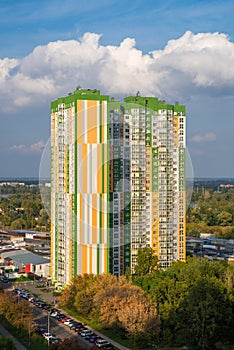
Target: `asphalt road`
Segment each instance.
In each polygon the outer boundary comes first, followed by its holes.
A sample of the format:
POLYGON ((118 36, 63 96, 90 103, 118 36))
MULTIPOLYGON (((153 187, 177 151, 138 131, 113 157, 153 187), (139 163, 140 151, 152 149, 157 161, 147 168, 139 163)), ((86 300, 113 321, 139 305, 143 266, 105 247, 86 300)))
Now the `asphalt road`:
MULTIPOLYGON (((33 304, 28 301, 28 302, 33 309, 34 321, 39 325, 44 328, 46 333, 48 330, 48 318, 49 320, 49 332, 51 333, 58 338, 62 340, 73 337, 77 339, 78 339, 80 345, 81 344, 86 350, 90 349, 93 345, 72 330, 67 326, 60 322, 56 319, 50 316, 49 317, 47 312, 37 307, 33 304)), ((8 283, 4 283, 0 282, 4 290, 12 290, 15 286, 15 284, 10 282, 8 283)), ((28 286, 27 287, 27 283, 19 283, 16 285, 20 288, 25 288, 26 290, 28 286)), ((32 285, 31 288, 27 289, 32 289, 32 285)))
MULTIPOLYGON (((52 303, 54 300, 53 292, 52 288, 49 292, 44 292, 42 288, 38 288, 37 283, 29 282, 21 282, 13 283, 15 282, 3 283, 0 281, 4 289, 8 289, 11 290, 16 287, 21 288, 28 290, 37 295, 39 299, 46 301, 44 302, 52 303)), ((86 349, 90 349, 93 345, 91 344, 73 331, 72 331, 66 326, 61 323, 52 317, 50 317, 50 332, 59 338, 63 339, 73 337, 75 336, 86 348, 86 349)), ((48 317, 46 312, 32 305, 36 309, 35 313, 35 321, 40 324, 47 329, 47 325, 48 317), (38 312, 42 315, 36 313, 38 312)), ((108 341, 115 346, 118 350, 130 350, 130 349, 120 344, 105 336, 98 331, 93 330, 95 333, 108 341)), ((54 306, 59 310, 59 305, 57 304, 54 306)))
MULTIPOLYGON (((77 339, 79 339, 79 343, 85 347, 86 349, 90 349, 93 345, 91 344, 73 331, 69 329, 70 328, 64 325, 60 322, 53 318, 53 317, 49 316, 49 332, 51 333, 58 338, 62 339, 74 337, 77 339)), ((34 321, 44 328, 47 333, 48 329, 48 313, 33 305, 32 304, 33 309, 34 319, 34 321)))

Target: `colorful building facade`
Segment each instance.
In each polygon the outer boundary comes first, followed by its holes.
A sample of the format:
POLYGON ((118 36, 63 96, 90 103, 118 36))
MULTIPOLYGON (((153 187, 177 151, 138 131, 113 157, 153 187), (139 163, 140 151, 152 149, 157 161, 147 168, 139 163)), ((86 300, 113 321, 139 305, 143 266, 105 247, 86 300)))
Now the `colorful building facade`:
POLYGON ((65 285, 73 276, 88 273, 111 273, 121 276, 129 267, 134 271, 138 249, 147 246, 151 247, 154 255, 158 257, 160 267, 165 268, 169 267, 173 261, 185 261, 185 213, 186 209, 185 158, 185 107, 178 104, 170 105, 151 97, 132 96, 125 98, 123 102, 117 102, 107 96, 100 95, 99 90, 76 90, 74 93, 51 103, 51 274, 57 285, 65 285))

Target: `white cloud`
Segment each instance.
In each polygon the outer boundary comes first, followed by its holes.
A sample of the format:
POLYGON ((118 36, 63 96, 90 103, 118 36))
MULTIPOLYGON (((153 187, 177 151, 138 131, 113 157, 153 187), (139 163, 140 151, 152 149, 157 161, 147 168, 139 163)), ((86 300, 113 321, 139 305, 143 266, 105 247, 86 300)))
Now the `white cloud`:
POLYGON ((197 143, 206 142, 215 141, 217 138, 215 133, 213 132, 208 132, 203 135, 198 135, 200 134, 194 135, 191 139, 191 141, 197 143))
POLYGON ((45 145, 44 141, 41 140, 33 144, 26 146, 28 145, 14 145, 8 148, 9 151, 11 151, 30 154, 41 153, 43 150, 45 146, 45 145))
POLYGON ((234 45, 226 34, 212 33, 197 33, 187 32, 176 40, 170 40, 163 50, 155 50, 147 54, 136 48, 135 40, 130 38, 124 39, 119 46, 104 46, 99 43, 101 35, 93 33, 87 33, 79 40, 72 40, 51 42, 44 46, 38 46, 27 56, 21 59, 12 59, 6 58, 0 61, 0 97, 1 109, 5 111, 26 106, 34 106, 42 104, 49 104, 51 100, 64 95, 74 90, 78 84, 83 87, 100 89, 102 93, 117 95, 135 94, 139 90, 142 95, 154 95, 172 102, 176 100, 183 101, 193 96, 202 94, 211 95, 233 95, 234 87, 234 45))

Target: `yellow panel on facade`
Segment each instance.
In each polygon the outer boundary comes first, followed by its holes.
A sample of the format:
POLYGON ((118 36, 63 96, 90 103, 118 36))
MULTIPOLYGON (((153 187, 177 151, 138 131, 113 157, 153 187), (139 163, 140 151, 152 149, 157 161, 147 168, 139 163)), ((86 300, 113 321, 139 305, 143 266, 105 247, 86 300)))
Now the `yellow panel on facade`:
POLYGON ((90 272, 92 272, 92 245, 91 245, 88 247, 89 251, 89 257, 90 261, 89 259, 90 272))
POLYGON ((97 132, 98 134, 97 125, 97 101, 93 101, 89 100, 88 102, 87 100, 87 142, 90 143, 97 143, 97 132))
MULTIPOLYGON (((92 196, 92 244, 96 244, 97 242, 97 195, 95 194, 93 195, 92 196)), ((92 266, 91 264, 90 266, 92 266)))
POLYGON ((83 243, 82 248, 82 274, 88 273, 87 272, 87 249, 88 249, 87 245, 84 245, 83 243))
POLYGON ((97 144, 97 193, 102 193, 102 162, 102 146, 101 144, 97 144))

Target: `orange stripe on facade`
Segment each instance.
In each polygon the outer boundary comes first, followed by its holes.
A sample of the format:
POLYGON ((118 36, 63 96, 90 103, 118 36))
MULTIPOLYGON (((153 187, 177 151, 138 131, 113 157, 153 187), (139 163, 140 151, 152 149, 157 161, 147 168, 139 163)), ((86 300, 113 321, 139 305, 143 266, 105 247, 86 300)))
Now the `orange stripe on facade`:
POLYGON ((101 144, 97 144, 97 193, 102 193, 102 146, 101 144))
POLYGON ((97 195, 95 194, 93 195, 92 196, 92 244, 96 244, 97 242, 97 195))
POLYGON ((90 257, 89 264, 90 268, 89 271, 90 269, 89 273, 92 273, 92 246, 93 245, 89 246, 89 259, 90 257))
POLYGON ((88 273, 87 272, 87 247, 88 249, 87 245, 84 245, 83 243, 82 248, 82 274, 88 273))
POLYGON ((95 101, 88 100, 87 103, 87 142, 90 143, 97 143, 97 102, 95 101))

